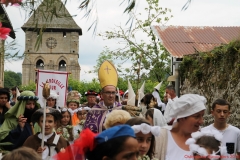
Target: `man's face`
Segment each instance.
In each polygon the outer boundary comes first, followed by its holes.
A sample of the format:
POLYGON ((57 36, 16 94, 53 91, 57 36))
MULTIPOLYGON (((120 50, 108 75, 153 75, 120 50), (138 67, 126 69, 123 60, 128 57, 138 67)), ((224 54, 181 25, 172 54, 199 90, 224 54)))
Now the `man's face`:
POLYGON ((104 87, 104 88, 101 94, 102 97, 105 105, 108 106, 112 106, 114 104, 115 100, 116 92, 116 88, 113 86, 108 86, 104 87))
POLYGON ((5 106, 5 105, 8 101, 8 96, 5 94, 1 94, 0 97, 0 106, 5 106))
POLYGON ((220 123, 218 124, 223 123, 227 123, 227 118, 229 117, 230 113, 229 106, 227 105, 220 105, 216 104, 216 105, 213 111, 212 110, 212 115, 213 115, 215 123, 220 123))
POLYGON ((92 95, 88 95, 87 98, 87 100, 89 104, 93 104, 96 103, 96 96, 92 95))
MULTIPOLYGON (((45 128, 44 126, 45 130, 45 135, 48 135, 52 133, 55 126, 56 126, 56 122, 54 120, 54 116, 48 114, 46 115, 45 128)), ((39 122, 38 123, 42 130, 43 128, 43 116, 41 116, 39 122)))
POLYGON ((172 90, 166 89, 166 96, 168 94, 172 97, 170 98, 175 98, 173 97, 174 91, 172 90))
POLYGON ((35 107, 35 101, 32 100, 28 100, 25 107, 26 108, 30 110, 33 110, 35 107))

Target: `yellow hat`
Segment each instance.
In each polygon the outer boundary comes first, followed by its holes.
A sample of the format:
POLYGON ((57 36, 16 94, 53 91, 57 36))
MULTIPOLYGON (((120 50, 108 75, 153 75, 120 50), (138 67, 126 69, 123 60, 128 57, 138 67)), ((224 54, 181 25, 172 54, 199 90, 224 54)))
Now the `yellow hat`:
POLYGON ((103 88, 108 85, 111 85, 116 87, 118 82, 118 77, 116 69, 112 63, 108 61, 104 61, 101 65, 98 72, 99 81, 100 81, 101 88, 103 88))

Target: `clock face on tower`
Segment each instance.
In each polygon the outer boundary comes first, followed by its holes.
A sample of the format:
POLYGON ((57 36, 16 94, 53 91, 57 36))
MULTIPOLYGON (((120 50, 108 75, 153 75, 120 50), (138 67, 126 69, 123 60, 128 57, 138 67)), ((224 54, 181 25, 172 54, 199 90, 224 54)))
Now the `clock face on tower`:
POLYGON ((46 46, 51 49, 55 48, 57 45, 57 40, 55 38, 51 37, 49 37, 46 41, 46 46))

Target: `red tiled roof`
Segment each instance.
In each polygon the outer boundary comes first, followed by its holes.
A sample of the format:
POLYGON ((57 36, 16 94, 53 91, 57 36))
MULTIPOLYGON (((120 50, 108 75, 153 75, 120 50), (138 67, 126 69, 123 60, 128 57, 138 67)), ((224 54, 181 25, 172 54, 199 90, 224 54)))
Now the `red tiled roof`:
POLYGON ((205 26, 201 27, 183 26, 152 26, 152 30, 154 31, 156 35, 163 44, 168 51, 172 56, 177 58, 181 58, 185 55, 194 54, 197 52, 195 51, 201 52, 205 52, 213 50, 214 48, 223 44, 226 44, 233 40, 240 39, 240 27, 210 27, 205 26))

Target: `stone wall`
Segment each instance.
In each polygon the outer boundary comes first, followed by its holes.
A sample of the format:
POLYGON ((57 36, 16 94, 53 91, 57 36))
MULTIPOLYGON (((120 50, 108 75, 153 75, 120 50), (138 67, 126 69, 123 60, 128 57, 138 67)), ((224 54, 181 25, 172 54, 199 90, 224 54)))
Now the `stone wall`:
POLYGON ((216 48, 210 52, 202 53, 198 53, 193 55, 185 56, 182 63, 180 65, 180 88, 181 94, 192 93, 196 93, 205 96, 207 100, 207 111, 205 116, 205 120, 204 124, 205 126, 213 123, 213 118, 210 113, 211 111, 211 103, 218 98, 222 98, 227 100, 231 105, 231 114, 229 119, 229 123, 235 126, 240 128, 240 65, 240 41, 234 41, 229 44, 221 46, 216 48))

